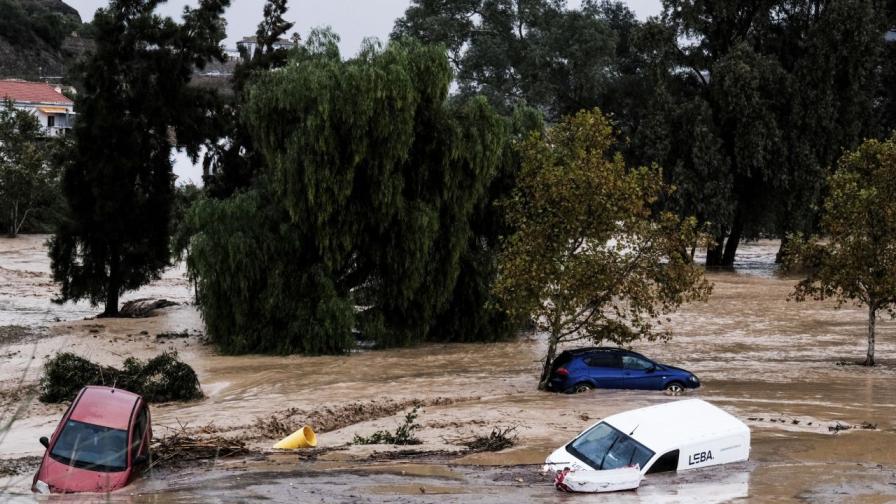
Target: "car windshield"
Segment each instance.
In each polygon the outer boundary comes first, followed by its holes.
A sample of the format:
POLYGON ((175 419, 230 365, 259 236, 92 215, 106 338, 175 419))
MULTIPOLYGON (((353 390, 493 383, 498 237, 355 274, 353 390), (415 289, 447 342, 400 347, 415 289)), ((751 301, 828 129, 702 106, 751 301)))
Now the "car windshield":
POLYGON ((111 472, 120 471, 126 469, 127 441, 127 431, 94 425, 72 420, 67 421, 52 450, 51 455, 57 461, 73 466, 98 471, 111 472))
POLYGON ((566 447, 569 452, 595 469, 614 469, 637 464, 642 469, 655 453, 627 435, 606 423, 602 422, 577 438, 566 447))

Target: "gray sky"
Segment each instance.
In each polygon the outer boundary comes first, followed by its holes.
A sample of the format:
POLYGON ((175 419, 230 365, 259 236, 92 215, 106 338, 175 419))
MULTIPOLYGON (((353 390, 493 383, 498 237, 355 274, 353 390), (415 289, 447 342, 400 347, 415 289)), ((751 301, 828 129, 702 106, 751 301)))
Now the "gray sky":
MULTIPOLYGON (((357 52, 364 38, 370 36, 387 39, 396 18, 402 16, 411 0, 289 0, 290 8, 287 18, 296 23, 292 31, 298 31, 304 39, 312 27, 331 26, 341 37, 340 49, 344 58, 357 52)), ((254 34, 261 17, 264 0, 231 0, 231 6, 226 13, 228 25, 225 46, 229 48, 235 47, 235 42, 244 36, 254 34)), ((192 165, 185 154, 177 152, 174 156, 174 169, 179 184, 191 182, 201 186, 201 167, 192 165)), ((660 13, 660 0, 633 0, 627 3, 641 20, 660 13)), ((107 5, 108 0, 63 0, 78 10, 84 21, 89 21, 98 7, 107 5)), ((185 5, 197 5, 197 0, 171 0, 159 7, 161 13, 178 18, 185 5)), ((580 6, 580 0, 568 0, 570 7, 580 6)))
MULTIPOLYGON (((360 47, 362 40, 369 35, 385 40, 388 36, 396 18, 400 17, 409 4, 410 0, 289 0, 290 8, 287 18, 296 23, 293 29, 305 37, 311 28, 330 25, 341 38, 340 48, 344 57, 353 55, 360 47)), ((246 35, 253 35, 261 18, 264 0, 232 0, 226 15, 228 24, 226 46, 235 47, 235 41, 246 35)), ((84 21, 90 20, 97 8, 107 5, 108 0, 64 0, 70 5, 77 9, 84 21)), ((627 2, 640 19, 660 13, 660 0, 633 0, 627 2)), ((162 13, 177 18, 185 5, 197 5, 195 0, 171 0, 159 7, 162 13)), ((569 0, 569 6, 578 6, 580 0, 569 0)))

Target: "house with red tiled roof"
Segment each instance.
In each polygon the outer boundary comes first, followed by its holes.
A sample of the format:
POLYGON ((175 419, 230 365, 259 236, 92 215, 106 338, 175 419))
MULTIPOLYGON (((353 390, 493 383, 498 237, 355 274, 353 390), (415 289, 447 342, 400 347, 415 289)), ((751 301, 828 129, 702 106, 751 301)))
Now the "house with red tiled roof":
POLYGON ((34 82, 7 79, 9 80, 0 80, 0 101, 12 101, 16 108, 29 111, 37 117, 49 136, 56 136, 64 134, 72 127, 75 115, 73 101, 62 94, 61 88, 41 82, 34 82))

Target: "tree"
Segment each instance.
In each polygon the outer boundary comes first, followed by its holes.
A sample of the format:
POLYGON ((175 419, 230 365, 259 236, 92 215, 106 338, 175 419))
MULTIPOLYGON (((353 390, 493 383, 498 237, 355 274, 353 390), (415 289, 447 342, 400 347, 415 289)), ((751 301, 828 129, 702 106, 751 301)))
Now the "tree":
POLYGON ((641 71, 651 92, 627 114, 636 119, 628 135, 633 139, 625 154, 636 163, 655 162, 667 168, 668 179, 680 189, 669 203, 681 215, 694 215, 711 229, 715 244, 707 253, 707 265, 732 266, 741 238, 810 230, 817 224, 816 211, 826 170, 845 148, 852 148, 865 136, 876 132, 875 114, 884 27, 872 2, 770 1, 766 2, 666 0, 662 20, 645 23, 632 38, 642 61, 641 71))
POLYGON ((509 127, 482 99, 452 102, 447 100, 451 71, 443 49, 412 43, 392 43, 384 49, 370 43, 353 59, 341 59, 333 33, 318 30, 293 54, 290 63, 277 71, 263 74, 249 87, 246 117, 254 145, 264 157, 264 183, 234 201, 201 203, 190 253, 191 272, 197 279, 199 304, 211 338, 227 352, 332 353, 351 347, 353 329, 382 346, 411 344, 426 340, 451 301, 473 233, 471 221, 505 158, 509 127), (243 289, 235 306, 231 288, 243 289))
POLYGON ((660 317, 690 300, 706 300, 711 288, 684 252, 700 238, 694 219, 680 219, 669 212, 657 212, 652 208, 665 190, 659 170, 646 168, 628 170, 620 155, 609 154, 614 139, 609 121, 598 110, 581 112, 560 122, 542 137, 534 135, 521 146, 523 165, 517 187, 507 202, 508 220, 517 231, 507 241, 500 257, 496 292, 508 311, 529 316, 539 329, 548 332, 548 346, 538 388, 545 388, 558 345, 585 339, 623 344, 642 338, 667 338, 669 334, 660 317))
POLYGON ((195 68, 202 68, 211 58, 224 59, 219 43, 224 37, 223 11, 230 0, 201 0, 197 9, 185 8, 182 24, 153 13, 161 0, 113 0, 107 8, 98 10, 94 18, 96 50, 76 71, 80 90, 76 103, 79 116, 72 132, 74 143, 64 169, 63 188, 70 210, 69 218, 59 226, 50 248, 54 279, 62 284, 59 301, 86 299, 94 304, 105 303, 104 315, 117 316, 119 295, 157 278, 169 262, 170 221, 174 187, 170 154, 172 147, 185 148, 194 158, 209 126, 209 110, 216 100, 211 92, 187 86, 195 68))
POLYGON ((794 238, 789 246, 788 263, 790 267, 805 266, 809 274, 796 285, 791 297, 799 302, 808 299, 820 300, 834 298, 840 306, 851 300, 868 308, 866 367, 874 365, 876 321, 880 313, 885 311, 896 318, 896 134, 887 141, 868 140, 841 158, 836 172, 828 178, 828 195, 825 201, 821 224, 824 240, 794 238))
POLYGON ((263 18, 256 31, 257 46, 255 52, 241 54, 241 60, 236 66, 231 80, 233 91, 232 99, 224 103, 218 112, 220 134, 207 144, 207 153, 203 161, 204 169, 203 180, 207 191, 211 196, 219 198, 228 197, 236 191, 249 188, 253 180, 263 171, 263 157, 256 151, 244 117, 247 96, 246 89, 257 76, 274 68, 279 68, 286 64, 289 51, 285 48, 273 45, 294 26, 283 18, 288 8, 286 0, 267 0, 263 10, 263 18))
POLYGON ((503 114, 509 115, 516 106, 525 105, 539 109, 550 122, 584 108, 597 106, 608 107, 614 102, 611 98, 624 95, 619 76, 623 74, 622 56, 628 52, 628 31, 637 24, 633 14, 620 3, 586 0, 581 9, 567 9, 564 2, 556 0, 466 0, 455 2, 436 0, 414 0, 403 17, 397 20, 392 35, 392 39, 413 38, 422 42, 445 44, 455 70, 459 94, 463 96, 483 95, 503 114))
POLYGON ((51 154, 53 142, 45 137, 36 116, 27 111, 16 109, 11 102, 6 102, 0 110, 0 222, 4 223, 10 237, 15 237, 22 229, 29 217, 34 217, 36 213, 56 211, 60 197, 59 174, 53 163, 51 154))

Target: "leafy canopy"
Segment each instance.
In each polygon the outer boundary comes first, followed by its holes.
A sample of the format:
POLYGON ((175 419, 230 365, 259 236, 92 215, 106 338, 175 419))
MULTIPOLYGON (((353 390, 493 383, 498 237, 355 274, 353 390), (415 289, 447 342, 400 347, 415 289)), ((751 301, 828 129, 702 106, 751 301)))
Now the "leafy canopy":
POLYGON ((76 104, 79 116, 72 133, 75 142, 64 166, 63 189, 70 208, 70 218, 60 225, 51 245, 53 277, 61 284, 60 301, 86 299, 95 304, 105 301, 105 314, 117 315, 119 295, 155 279, 169 263, 170 220, 174 187, 170 154, 172 147, 184 148, 195 157, 209 125, 208 111, 215 99, 211 92, 187 86, 194 70, 213 58, 224 58, 219 43, 224 37, 223 11, 230 0, 201 0, 197 9, 185 8, 182 24, 155 13, 159 0, 113 0, 108 7, 97 11, 93 22, 96 32, 96 51, 76 70, 80 90, 76 104))
POLYGON ((32 218, 53 219, 58 213, 61 197, 59 183, 59 171, 53 162, 52 154, 55 150, 55 142, 46 137, 36 117, 29 112, 15 108, 12 102, 5 102, 0 109, 0 226, 0 230, 7 231, 10 236, 16 236, 32 218))
MULTIPOLYGON (((384 49, 370 44, 356 57, 345 61, 339 57, 334 35, 316 31, 281 70, 264 74, 250 88, 245 116, 255 146, 264 157, 266 183, 226 203, 204 202, 195 215, 197 234, 190 253, 191 269, 198 279, 200 305, 211 337, 227 351, 249 351, 322 353, 343 351, 351 346, 353 329, 382 345, 402 345, 426 340, 453 297, 466 252, 474 235, 471 221, 505 158, 509 126, 482 100, 447 103, 451 72, 443 49, 412 43, 393 43, 384 49), (232 289, 242 289, 234 303, 232 289)), ((451 335, 440 332, 439 338, 452 339, 451 335)))
POLYGON ((662 19, 647 20, 634 33, 635 61, 644 94, 623 113, 631 141, 626 155, 636 163, 659 163, 679 190, 671 196, 670 207, 682 215, 694 215, 713 232, 718 249, 708 256, 708 263, 732 265, 739 239, 811 229, 815 226, 825 173, 844 149, 854 148, 864 137, 877 133, 881 89, 880 72, 885 26, 876 3, 856 0, 837 2, 799 1, 744 2, 739 0, 666 0, 662 19))
POLYGON ((628 30, 637 23, 634 16, 623 4, 585 0, 581 8, 570 9, 560 0, 467 0, 446 2, 441 0, 413 0, 402 18, 397 20, 391 36, 396 40, 407 38, 445 45, 455 70, 459 94, 463 96, 483 95, 501 112, 509 115, 515 106, 526 105, 539 109, 550 121, 588 107, 607 105, 618 92, 624 58, 617 57, 627 52, 628 30))
POLYGON ((804 268, 808 271, 808 276, 797 284, 791 297, 798 300, 834 298, 839 306, 851 300, 868 308, 868 344, 865 365, 874 366, 875 359, 876 320, 880 311, 885 311, 896 318, 896 134, 887 141, 867 140, 855 150, 844 155, 840 160, 837 171, 827 179, 829 193, 824 205, 821 226, 825 240, 794 238, 789 246, 788 266, 804 268))
POLYGON ((792 266, 801 263, 808 267, 809 276, 797 284, 793 296, 796 300, 833 298, 841 305, 851 300, 876 309, 887 310, 892 315, 896 315, 896 135, 885 141, 867 140, 858 148, 842 157, 835 173, 828 178, 828 195, 825 201, 821 226, 825 240, 794 240, 792 266))
POLYGON ((649 168, 627 169, 620 155, 609 154, 614 139, 609 121, 597 110, 583 111, 558 123, 542 137, 533 134, 521 147, 523 164, 517 187, 507 204, 508 220, 516 231, 507 241, 500 257, 496 293, 510 312, 528 315, 540 330, 549 332, 549 348, 542 380, 544 385, 557 343, 585 339, 623 344, 642 338, 668 337, 668 332, 659 319, 685 302, 705 299, 711 291, 700 270, 692 264, 685 251, 700 239, 694 219, 680 219, 668 212, 657 212, 652 208, 666 189, 658 170, 649 168))

